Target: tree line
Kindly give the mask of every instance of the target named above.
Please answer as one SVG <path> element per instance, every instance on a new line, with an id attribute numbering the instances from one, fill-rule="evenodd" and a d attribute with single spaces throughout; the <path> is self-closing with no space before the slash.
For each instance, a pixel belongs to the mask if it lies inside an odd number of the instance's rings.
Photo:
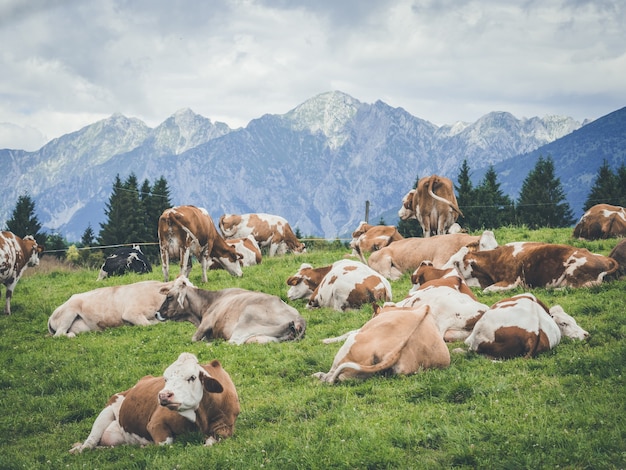
<path id="1" fill-rule="evenodd" d="M 72 246 L 59 234 L 42 232 L 42 225 L 35 214 L 35 203 L 27 193 L 19 197 L 10 219 L 6 223 L 6 229 L 21 237 L 32 234 L 39 243 L 45 245 L 47 251 L 56 252 L 58 257 L 64 257 L 67 249 L 69 257 L 96 267 L 105 258 L 102 252 L 78 251 L 78 248 L 124 245 L 135 243 L 144 244 L 141 249 L 152 262 L 158 260 L 158 246 L 152 244 L 158 239 L 158 220 L 163 211 L 171 206 L 169 186 L 165 178 L 161 177 L 152 184 L 146 179 L 140 187 L 137 178 L 132 172 L 123 182 L 118 174 L 113 182 L 112 193 L 105 207 L 106 222 L 101 223 L 97 237 L 90 224 L 85 230 L 79 243 Z M 494 167 L 490 166 L 480 182 L 475 186 L 471 180 L 471 170 L 466 159 L 461 165 L 455 186 L 458 204 L 463 214 L 457 221 L 462 227 L 470 231 L 497 228 L 503 226 L 526 226 L 531 229 L 542 227 L 569 227 L 575 222 L 572 211 L 565 199 L 560 179 L 555 176 L 553 159 L 541 156 L 523 182 L 519 197 L 516 202 L 502 192 Z M 587 210 L 595 204 L 602 203 L 626 207 L 626 165 L 622 164 L 614 173 L 605 159 L 598 172 L 583 208 Z M 405 237 L 422 236 L 422 230 L 416 219 L 398 222 L 398 230 Z M 419 181 L 419 175 L 415 182 L 414 189 Z"/>

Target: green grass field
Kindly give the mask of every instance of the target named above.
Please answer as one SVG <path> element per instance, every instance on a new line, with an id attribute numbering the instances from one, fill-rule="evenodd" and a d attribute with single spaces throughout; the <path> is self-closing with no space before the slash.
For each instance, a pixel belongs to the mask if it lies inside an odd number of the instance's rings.
<path id="1" fill-rule="evenodd" d="M 192 323 L 167 322 L 149 327 L 125 327 L 68 338 L 53 338 L 47 334 L 47 321 L 53 310 L 73 294 L 104 286 L 163 278 L 158 265 L 150 276 L 129 275 L 96 282 L 97 270 L 73 269 L 44 259 L 40 267 L 28 269 L 14 291 L 11 316 L 0 316 L 0 468 L 128 469 L 269 468 L 291 469 L 366 468 L 586 468 L 603 469 L 626 468 L 626 281 L 610 282 L 594 288 L 556 290 L 534 289 L 534 293 L 549 305 L 561 304 L 591 335 L 584 343 L 565 339 L 557 348 L 532 360 L 518 359 L 496 362 L 474 354 L 452 354 L 451 367 L 410 376 L 377 377 L 361 382 L 352 381 L 335 385 L 322 384 L 310 374 L 328 370 L 340 344 L 323 345 L 320 340 L 361 326 L 371 316 L 372 306 L 342 313 L 327 309 L 306 310 L 304 301 L 291 302 L 308 321 L 305 339 L 292 343 L 234 346 L 225 342 L 191 343 Z M 74 443 L 85 439 L 110 394 L 129 388 L 144 374 L 159 375 L 183 351 L 195 353 L 203 363 L 218 358 L 237 386 L 242 408 L 234 436 L 212 447 L 203 447 L 201 435 L 184 436 L 171 446 L 125 447 L 87 451 L 77 456 L 68 453 Z M 240 279 L 212 270 L 207 285 L 200 283 L 200 269 L 196 263 L 189 278 L 199 287 L 215 289 L 238 286 L 286 297 L 286 280 L 304 261 L 319 267 L 337 260 L 350 252 L 336 243 L 312 248 L 305 255 L 263 259 L 262 265 L 246 268 Z M 532 240 L 575 244 L 607 255 L 618 240 L 588 243 L 570 239 L 571 229 L 529 230 L 510 228 L 495 231 L 499 243 Z M 404 297 L 411 285 L 407 275 L 392 284 L 395 301 Z M 489 304 L 509 295 L 476 293 L 482 302 Z M 464 344 L 451 343 L 451 350 Z"/>

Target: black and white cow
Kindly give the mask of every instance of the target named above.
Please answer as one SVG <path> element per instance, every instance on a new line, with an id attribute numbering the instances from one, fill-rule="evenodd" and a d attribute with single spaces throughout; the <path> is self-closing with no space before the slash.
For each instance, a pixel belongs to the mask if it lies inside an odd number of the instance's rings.
<path id="1" fill-rule="evenodd" d="M 122 275 L 127 272 L 135 272 L 141 274 L 152 272 L 152 266 L 141 250 L 139 245 L 134 245 L 132 248 L 126 247 L 119 248 L 109 255 L 102 266 L 97 280 L 102 280 L 108 276 L 117 275 Z"/>

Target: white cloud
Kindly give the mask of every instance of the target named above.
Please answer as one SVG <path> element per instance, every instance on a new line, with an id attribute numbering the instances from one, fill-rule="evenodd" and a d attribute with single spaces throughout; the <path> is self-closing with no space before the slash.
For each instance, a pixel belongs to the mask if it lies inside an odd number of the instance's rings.
<path id="1" fill-rule="evenodd" d="M 266 113 L 284 113 L 317 94 L 337 88 L 364 102 L 384 101 L 437 124 L 449 123 L 459 120 L 472 121 L 493 110 L 507 110 L 519 117 L 550 114 L 569 115 L 577 119 L 596 118 L 621 107 L 626 103 L 626 35 L 622 25 L 626 23 L 626 8 L 620 0 L 589 1 L 555 0 L 516 2 L 458 0 L 334 1 L 275 0 L 155 1 L 0 1 L 0 42 L 11 46 L 0 48 L 0 121 L 36 128 L 51 139 L 118 112 L 143 120 L 154 127 L 177 110 L 188 107 L 213 120 L 221 120 L 236 128 Z"/>

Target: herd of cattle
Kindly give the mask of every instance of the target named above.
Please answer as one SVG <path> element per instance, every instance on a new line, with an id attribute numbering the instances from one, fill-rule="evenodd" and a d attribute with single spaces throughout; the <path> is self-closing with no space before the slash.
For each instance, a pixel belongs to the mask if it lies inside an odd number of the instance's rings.
<path id="1" fill-rule="evenodd" d="M 381 371 L 407 375 L 429 368 L 446 368 L 450 363 L 450 352 L 445 342 L 464 341 L 470 350 L 494 358 L 533 357 L 558 345 L 562 336 L 583 340 L 588 334 L 558 305 L 548 306 L 529 292 L 500 300 L 491 306 L 479 302 L 470 287 L 478 287 L 488 292 L 506 291 L 518 287 L 587 287 L 626 275 L 626 239 L 619 242 L 608 258 L 573 246 L 524 241 L 499 246 L 491 230 L 475 236 L 459 232 L 456 220 L 460 212 L 448 179 L 435 176 L 421 179 L 417 188 L 404 197 L 400 218 L 415 218 L 423 225 L 425 238 L 403 238 L 394 227 L 362 224 L 353 232 L 353 256 L 318 268 L 306 263 L 286 280 L 288 300 L 307 299 L 306 308 L 326 307 L 341 311 L 372 303 L 374 316 L 358 329 L 323 342 L 343 342 L 328 372 L 313 374 L 322 381 L 332 383 L 351 378 L 366 378 Z M 50 335 L 67 336 L 124 325 L 151 325 L 166 320 L 189 321 L 197 327 L 191 341 L 221 338 L 233 344 L 297 341 L 305 335 L 306 321 L 297 310 L 275 295 L 235 288 L 212 291 L 195 287 L 188 279 L 193 256 L 200 262 L 203 282 L 207 282 L 207 269 L 224 269 L 234 276 L 242 276 L 244 267 L 260 263 L 263 249 L 271 256 L 306 251 L 284 218 L 266 214 L 223 215 L 219 221 L 220 234 L 206 210 L 192 206 L 177 206 L 164 211 L 157 224 L 164 281 L 145 281 L 76 293 L 54 311 L 47 322 Z M 231 435 L 240 409 L 235 386 L 218 361 L 201 365 L 193 354 L 184 353 L 164 371 L 164 377 L 144 377 L 131 389 L 114 395 L 95 421 L 89 437 L 70 451 L 123 444 L 171 443 L 175 435 L 190 429 L 201 429 L 208 445 Z M 15 286 L 26 266 L 35 266 L 43 249 L 32 237 L 21 238 L 4 231 L 0 237 L 0 281 L 6 285 L 5 313 L 10 315 L 10 300 Z M 623 209 L 601 204 L 583 215 L 573 235 L 588 238 L 626 236 L 626 215 Z M 149 273 L 152 268 L 137 246 L 110 256 L 101 269 L 98 279 L 130 270 Z M 403 300 L 393 303 L 390 282 L 410 272 L 413 286 Z M 180 260 L 180 274 L 175 280 L 169 280 L 170 260 Z"/>

